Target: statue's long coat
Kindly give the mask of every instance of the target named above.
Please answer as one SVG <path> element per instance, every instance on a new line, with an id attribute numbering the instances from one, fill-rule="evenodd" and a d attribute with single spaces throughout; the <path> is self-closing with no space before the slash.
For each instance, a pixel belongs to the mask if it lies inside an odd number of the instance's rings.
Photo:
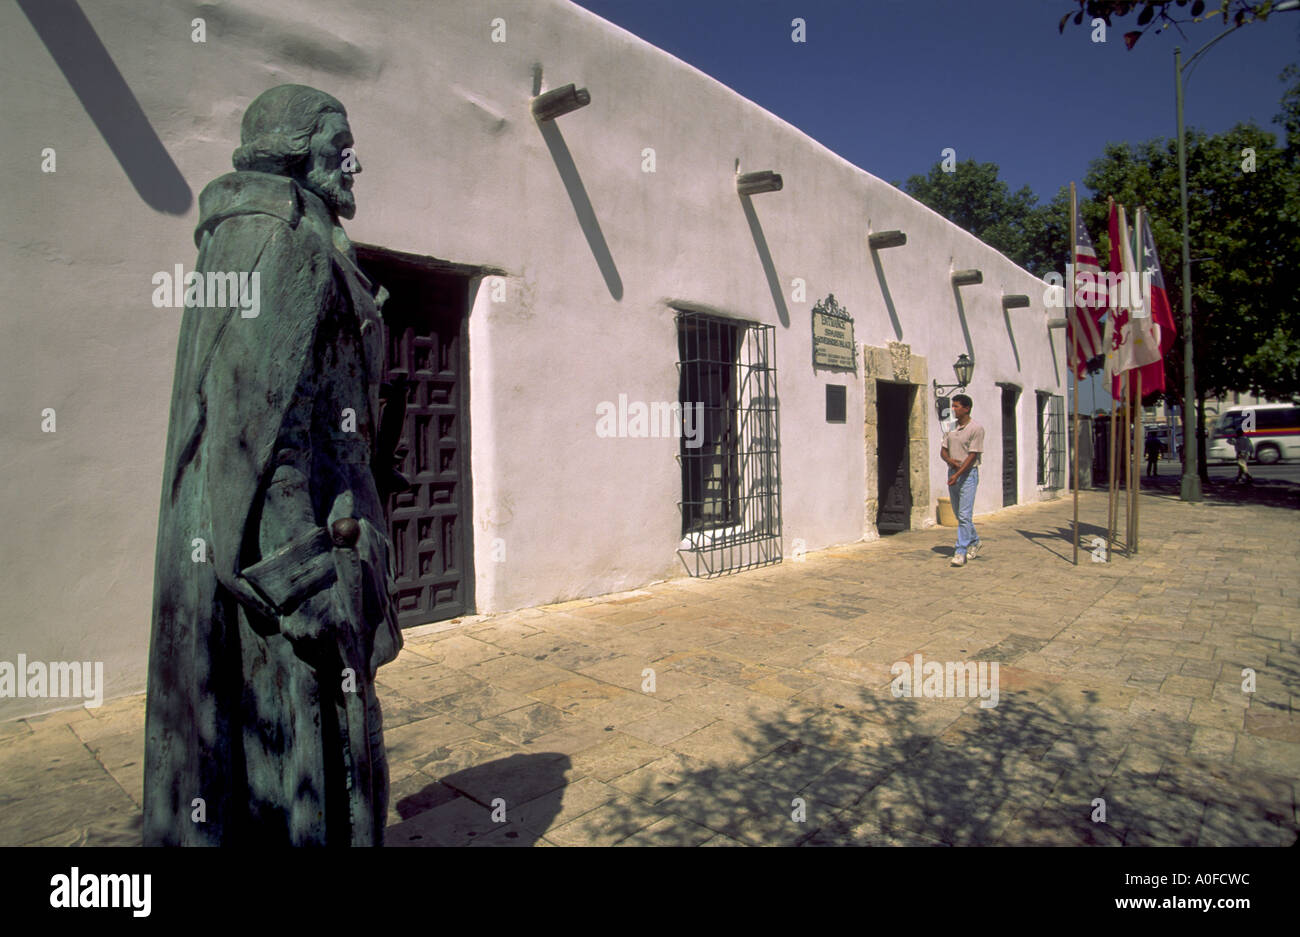
<path id="1" fill-rule="evenodd" d="M 196 271 L 259 273 L 260 314 L 246 319 L 234 298 L 223 308 L 186 308 L 179 337 L 159 522 L 147 708 L 144 795 L 145 844 L 349 843 L 353 823 L 369 824 L 381 843 L 387 796 L 387 775 L 373 673 L 394 657 L 402 644 L 391 599 L 385 514 L 371 471 L 384 340 L 371 285 L 355 267 L 355 253 L 319 198 L 285 176 L 238 171 L 213 181 L 201 194 Z M 361 519 L 360 553 L 368 571 L 363 642 L 370 672 L 356 674 L 356 686 L 370 714 L 370 750 L 352 755 L 370 759 L 374 777 L 373 816 L 358 818 L 349 814 L 346 729 L 339 724 L 342 661 L 328 635 L 314 648 L 295 647 L 281 632 L 282 619 L 258 614 L 234 597 L 247 583 L 239 573 L 295 536 L 347 515 Z M 281 465 L 290 466 L 311 481 L 293 518 L 268 508 L 267 487 Z M 348 408 L 355 414 L 355 431 L 346 425 Z"/>

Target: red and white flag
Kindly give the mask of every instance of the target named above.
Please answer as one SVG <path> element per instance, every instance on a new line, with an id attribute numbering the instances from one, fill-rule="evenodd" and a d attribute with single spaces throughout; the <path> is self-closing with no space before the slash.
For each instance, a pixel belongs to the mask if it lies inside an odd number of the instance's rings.
<path id="1" fill-rule="evenodd" d="M 1086 375 L 1086 362 L 1104 353 L 1105 349 L 1101 324 L 1101 319 L 1106 307 L 1105 287 L 1097 282 L 1100 271 L 1096 253 L 1081 215 L 1077 210 L 1077 197 L 1073 212 L 1076 222 L 1071 253 L 1073 268 L 1072 282 L 1067 287 L 1067 354 L 1073 354 L 1076 319 L 1080 325 L 1078 332 L 1078 359 L 1071 362 L 1077 375 L 1082 378 Z"/>
<path id="2" fill-rule="evenodd" d="M 1144 302 L 1140 273 L 1134 258 L 1123 206 L 1112 203 L 1109 221 L 1111 248 L 1109 268 L 1111 272 L 1120 274 L 1117 291 L 1115 278 L 1111 279 L 1109 318 L 1106 329 L 1110 350 L 1107 354 L 1107 372 L 1111 377 L 1111 394 L 1118 400 L 1121 396 L 1121 376 L 1126 372 L 1161 361 L 1158 329 L 1151 318 L 1150 309 Z"/>
<path id="3" fill-rule="evenodd" d="M 1141 367 L 1143 393 L 1165 390 L 1166 384 L 1164 358 L 1175 342 L 1176 329 L 1147 213 L 1143 212 L 1139 231 L 1141 255 L 1138 260 L 1145 292 L 1146 305 L 1158 334 L 1159 360 Z"/>

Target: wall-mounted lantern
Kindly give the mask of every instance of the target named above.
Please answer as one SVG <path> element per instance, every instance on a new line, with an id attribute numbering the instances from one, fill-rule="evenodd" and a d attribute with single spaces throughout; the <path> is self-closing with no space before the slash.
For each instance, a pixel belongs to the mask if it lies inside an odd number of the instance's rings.
<path id="1" fill-rule="evenodd" d="M 870 234 L 868 238 L 869 246 L 873 251 L 905 245 L 907 240 L 905 232 L 897 230 L 891 230 Z"/>
<path id="2" fill-rule="evenodd" d="M 940 385 L 936 378 L 933 382 L 936 404 L 940 419 L 944 418 L 944 406 L 951 392 L 964 391 L 973 376 L 974 362 L 966 353 L 962 353 L 954 363 L 953 368 L 957 381 L 955 385 Z"/>
<path id="3" fill-rule="evenodd" d="M 758 171 L 740 174 L 736 178 L 737 192 L 743 196 L 750 196 L 761 193 L 779 191 L 783 188 L 783 180 L 781 175 L 773 171 Z"/>
<path id="4" fill-rule="evenodd" d="M 532 115 L 539 121 L 549 121 L 590 104 L 590 94 L 586 88 L 578 89 L 572 83 L 534 97 L 531 104 Z"/>
<path id="5" fill-rule="evenodd" d="M 975 269 L 962 270 L 954 271 L 951 276 L 951 280 L 954 286 L 962 286 L 980 284 L 983 282 L 983 278 L 982 271 Z"/>

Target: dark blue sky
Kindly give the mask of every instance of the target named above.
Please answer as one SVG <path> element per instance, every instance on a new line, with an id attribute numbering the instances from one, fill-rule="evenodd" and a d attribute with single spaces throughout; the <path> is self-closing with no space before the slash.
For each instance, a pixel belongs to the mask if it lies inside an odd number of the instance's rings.
<path id="1" fill-rule="evenodd" d="M 1027 183 L 1043 202 L 1072 179 L 1080 183 L 1089 163 L 1108 141 L 1136 141 L 1175 134 L 1173 48 L 1179 44 L 1187 56 L 1224 29 L 1220 20 L 1185 26 L 1186 39 L 1171 28 L 1160 34 L 1148 32 L 1131 52 L 1124 47 L 1122 32 L 1134 28 L 1135 16 L 1116 21 L 1104 44 L 1092 42 L 1087 23 L 1057 32 L 1059 17 L 1077 6 L 1066 0 L 578 0 L 579 4 L 704 71 L 878 177 L 897 182 L 931 167 L 946 146 L 956 149 L 957 158 L 996 162 L 1013 190 Z M 1186 124 L 1215 133 L 1248 119 L 1273 132 L 1283 87 L 1278 76 L 1287 63 L 1300 60 L 1300 12 L 1284 12 L 1236 31 L 1206 52 L 1187 81 Z M 807 43 L 791 42 L 793 18 L 806 20 Z"/>

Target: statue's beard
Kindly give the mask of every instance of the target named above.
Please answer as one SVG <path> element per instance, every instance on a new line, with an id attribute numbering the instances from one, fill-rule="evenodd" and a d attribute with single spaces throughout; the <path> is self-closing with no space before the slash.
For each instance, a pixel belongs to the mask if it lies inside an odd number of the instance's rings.
<path id="1" fill-rule="evenodd" d="M 355 217 L 356 203 L 352 192 L 343 186 L 344 174 L 341 170 L 330 171 L 317 167 L 308 170 L 306 181 L 309 189 L 321 197 L 340 218 L 349 219 Z"/>

